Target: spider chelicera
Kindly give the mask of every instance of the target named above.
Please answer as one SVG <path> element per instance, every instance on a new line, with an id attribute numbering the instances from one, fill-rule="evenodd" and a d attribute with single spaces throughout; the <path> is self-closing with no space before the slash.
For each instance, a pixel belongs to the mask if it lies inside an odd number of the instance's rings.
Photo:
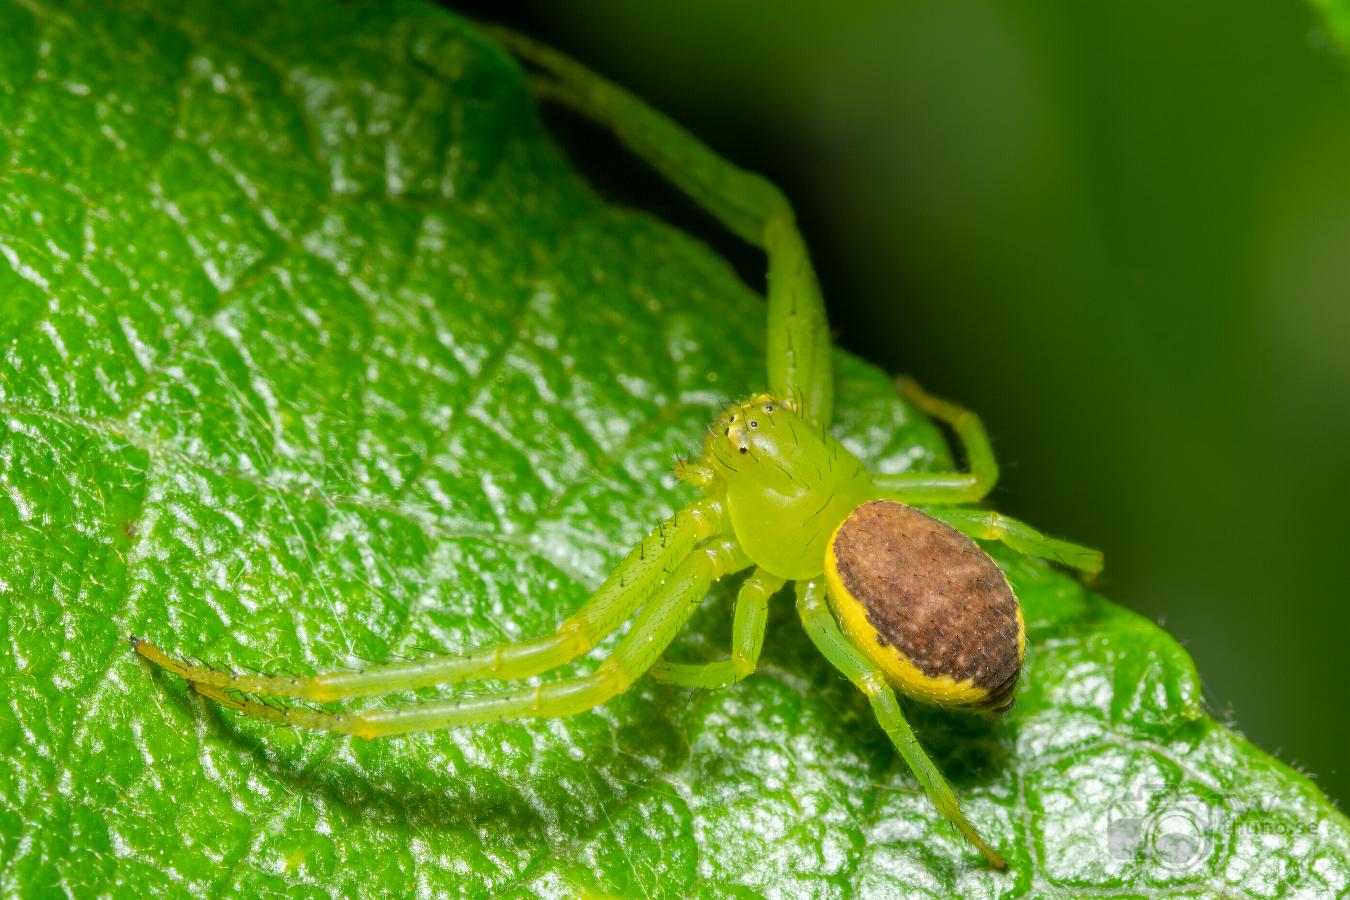
<path id="1" fill-rule="evenodd" d="M 974 506 L 995 484 L 998 469 L 983 428 L 977 417 L 902 380 L 899 388 L 920 410 L 948 425 L 963 444 L 969 472 L 873 474 L 829 433 L 833 402 L 832 349 L 819 288 L 788 202 L 770 182 L 730 165 L 658 112 L 556 52 L 510 32 L 493 31 L 498 39 L 537 70 L 530 80 L 537 96 L 562 102 L 612 129 L 619 138 L 743 239 L 764 249 L 768 258 L 767 391 L 726 407 L 710 428 L 700 456 L 677 465 L 677 477 L 701 490 L 703 498 L 666 519 L 634 547 L 581 608 L 545 637 L 408 662 L 302 677 L 238 674 L 185 663 L 133 636 L 132 645 L 141 656 L 190 682 L 196 691 L 242 713 L 272 722 L 375 738 L 517 718 L 573 716 L 612 699 L 648 671 L 659 681 L 708 690 L 732 685 L 753 672 L 762 648 L 770 598 L 792 580 L 802 625 L 819 652 L 867 696 L 881 726 L 938 809 L 998 868 L 1005 864 L 962 813 L 954 793 L 908 726 L 895 692 L 941 707 L 996 713 L 1010 709 L 1026 645 L 1019 604 L 1002 571 L 971 538 L 1001 541 L 1014 550 L 1095 574 L 1103 560 L 1094 550 L 1044 536 L 1022 522 Z M 635 615 L 631 628 L 591 674 L 511 689 L 349 713 L 272 706 L 246 695 L 293 697 L 320 703 L 466 681 L 526 679 L 577 659 Z M 667 662 L 661 656 L 716 580 L 749 569 L 735 600 L 730 657 L 702 665 Z"/>

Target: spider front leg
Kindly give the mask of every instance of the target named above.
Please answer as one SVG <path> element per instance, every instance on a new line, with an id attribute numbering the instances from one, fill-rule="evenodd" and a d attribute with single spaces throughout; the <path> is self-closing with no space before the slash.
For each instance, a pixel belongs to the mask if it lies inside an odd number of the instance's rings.
<path id="1" fill-rule="evenodd" d="M 868 660 L 847 638 L 840 629 L 828 605 L 826 588 L 823 578 L 797 582 L 797 607 L 804 627 L 812 642 L 830 662 L 867 696 L 877 720 L 940 813 L 955 825 L 966 838 L 998 869 L 1007 865 L 1002 857 L 984 842 L 962 811 L 955 793 L 919 742 L 904 716 L 894 692 L 879 669 Z"/>
<path id="2" fill-rule="evenodd" d="M 247 715 L 281 724 L 349 734 L 365 738 L 387 737 L 418 731 L 439 730 L 517 718 L 559 718 L 586 711 L 622 693 L 655 663 L 717 579 L 750 566 L 750 562 L 733 538 L 723 537 L 708 541 L 687 557 L 654 593 L 614 652 L 589 675 L 445 700 L 351 713 L 333 713 L 270 706 L 251 699 L 234 697 L 212 685 L 193 685 L 199 692 Z"/>
<path id="3" fill-rule="evenodd" d="M 784 402 L 794 404 L 802 417 L 825 429 L 832 420 L 833 388 L 831 343 L 821 292 L 789 202 L 773 184 L 724 160 L 692 135 L 637 98 L 565 56 L 526 37 L 504 29 L 489 27 L 488 31 L 507 48 L 545 73 L 530 80 L 537 95 L 559 101 L 611 129 L 620 140 L 741 238 L 765 250 L 769 259 L 768 288 L 768 378 L 770 391 Z"/>
<path id="4" fill-rule="evenodd" d="M 762 647 L 767 623 L 769 600 L 784 585 L 785 580 L 757 567 L 740 587 L 735 604 L 730 658 L 702 664 L 684 664 L 662 660 L 653 667 L 652 675 L 658 681 L 699 689 L 716 689 L 729 686 L 754 673 Z"/>
<path id="5" fill-rule="evenodd" d="M 1000 541 L 1017 552 L 1059 563 L 1082 572 L 1089 577 L 1098 574 L 1103 566 L 1103 556 L 1100 551 L 1067 541 L 1047 536 L 1026 523 L 997 512 L 979 509 L 948 507 L 924 508 L 925 513 L 947 524 L 971 538 Z"/>
<path id="6" fill-rule="evenodd" d="M 901 394 L 925 414 L 948 425 L 961 443 L 969 468 L 969 472 L 933 473 L 908 473 L 874 476 L 874 482 L 887 498 L 911 504 L 947 504 L 977 502 L 987 496 L 998 480 L 999 468 L 982 422 L 974 413 L 948 401 L 929 395 L 912 379 L 901 376 L 895 381 Z"/>
<path id="7" fill-rule="evenodd" d="M 558 667 L 589 651 L 627 619 L 698 542 L 723 531 L 724 513 L 720 502 L 709 497 L 673 514 L 634 547 L 580 609 L 562 623 L 554 634 L 537 639 L 495 645 L 462 653 L 372 667 L 364 670 L 329 672 L 307 677 L 238 674 L 187 663 L 168 655 L 155 646 L 134 636 L 131 640 L 134 651 L 159 666 L 201 687 L 324 702 L 462 681 L 489 679 L 520 679 Z"/>

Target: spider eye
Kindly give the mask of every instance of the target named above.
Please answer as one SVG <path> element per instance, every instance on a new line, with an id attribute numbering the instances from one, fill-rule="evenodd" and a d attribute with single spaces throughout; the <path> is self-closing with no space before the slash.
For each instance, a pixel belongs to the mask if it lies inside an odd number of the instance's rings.
<path id="1" fill-rule="evenodd" d="M 739 453 L 744 454 L 748 453 L 748 448 L 743 446 L 739 448 Z"/>
<path id="2" fill-rule="evenodd" d="M 767 414 L 772 413 L 775 408 L 772 404 L 767 404 L 763 407 L 763 411 Z"/>
<path id="3" fill-rule="evenodd" d="M 753 429 L 757 428 L 758 426 L 758 422 L 753 420 L 749 422 L 749 427 Z"/>

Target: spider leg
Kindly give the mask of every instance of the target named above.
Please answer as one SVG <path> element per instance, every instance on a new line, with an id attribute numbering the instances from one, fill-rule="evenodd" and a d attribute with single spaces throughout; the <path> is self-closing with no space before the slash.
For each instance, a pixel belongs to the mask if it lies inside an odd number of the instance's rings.
<path id="1" fill-rule="evenodd" d="M 930 503 L 937 504 L 977 502 L 987 496 L 998 480 L 999 469 L 985 430 L 979 418 L 973 413 L 955 404 L 928 394 L 912 378 L 897 377 L 897 385 L 902 395 L 930 417 L 948 425 L 961 443 L 969 466 L 969 472 L 935 473 L 908 473 L 874 476 L 874 483 L 890 497 L 905 503 L 917 504 Z"/>
<path id="2" fill-rule="evenodd" d="M 1025 523 L 997 512 L 973 508 L 940 507 L 923 509 L 925 513 L 949 525 L 967 536 L 982 540 L 998 540 L 1020 553 L 1056 562 L 1092 576 L 1100 572 L 1103 566 L 1103 556 L 1100 551 L 1067 541 L 1049 537 Z"/>
<path id="3" fill-rule="evenodd" d="M 234 698 L 214 685 L 193 685 L 195 690 L 245 714 L 281 724 L 350 734 L 365 738 L 385 737 L 420 731 L 447 729 L 508 719 L 539 717 L 553 718 L 570 716 L 588 710 L 623 692 L 656 661 L 718 578 L 749 566 L 750 562 L 733 538 L 723 537 L 708 541 L 690 554 L 655 592 L 615 651 L 589 675 L 431 702 L 345 713 L 274 707 L 249 698 Z"/>
<path id="4" fill-rule="evenodd" d="M 652 668 L 652 676 L 658 681 L 694 688 L 717 689 L 736 683 L 754 672 L 763 644 L 770 598 L 783 586 L 785 580 L 757 567 L 743 583 L 737 595 L 734 614 L 731 654 L 729 658 L 701 664 L 674 663 L 663 659 Z"/>
<path id="5" fill-rule="evenodd" d="M 362 670 L 328 672 L 307 677 L 239 674 L 190 664 L 172 657 L 148 642 L 132 637 L 132 646 L 142 657 L 199 686 L 264 695 L 295 697 L 321 702 L 465 681 L 487 679 L 519 679 L 553 669 L 589 651 L 631 615 L 698 542 L 722 532 L 724 515 L 719 501 L 706 498 L 672 515 L 633 548 L 585 603 L 551 635 L 537 639 L 499 644 L 462 653 L 377 666 Z"/>
<path id="6" fill-rule="evenodd" d="M 843 634 L 828 606 L 826 586 L 822 578 L 796 582 L 798 611 L 808 636 L 825 658 L 867 696 L 878 721 L 937 809 L 998 869 L 1007 866 L 1002 857 L 984 842 L 961 810 L 955 793 L 921 745 L 901 711 L 896 695 L 881 672 Z"/>
<path id="7" fill-rule="evenodd" d="M 784 402 L 798 405 L 798 414 L 824 428 L 832 421 L 833 389 L 831 342 L 820 289 L 788 200 L 769 180 L 734 166 L 679 126 L 632 95 L 556 51 L 508 30 L 489 26 L 485 30 L 515 54 L 545 73 L 530 78 L 535 94 L 564 104 L 609 128 L 628 147 L 745 241 L 764 249 L 769 257 L 768 290 L 768 378 L 770 391 Z"/>
<path id="8" fill-rule="evenodd" d="M 675 474 L 678 479 L 692 486 L 702 488 L 712 484 L 717 477 L 714 469 L 710 466 L 688 459 L 680 459 L 675 466 Z"/>

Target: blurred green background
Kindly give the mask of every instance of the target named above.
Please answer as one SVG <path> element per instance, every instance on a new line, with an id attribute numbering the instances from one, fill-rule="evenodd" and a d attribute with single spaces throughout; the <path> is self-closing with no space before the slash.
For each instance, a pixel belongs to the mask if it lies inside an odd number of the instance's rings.
<path id="1" fill-rule="evenodd" d="M 1350 603 L 1350 67 L 1311 9 L 1297 2 L 985 2 L 816 4 L 594 1 L 454 6 L 516 26 L 564 49 L 663 109 L 731 158 L 774 179 L 793 198 L 817 262 L 840 344 L 887 368 L 906 372 L 983 414 L 1006 471 L 993 501 L 1003 510 L 1107 552 L 1104 593 L 1166 625 L 1196 656 L 1213 710 L 1269 750 L 1312 773 L 1333 797 L 1350 800 L 1350 707 L 1345 686 Z M 604 192 L 646 206 L 705 237 L 758 286 L 763 262 L 600 137 L 563 122 Z"/>

